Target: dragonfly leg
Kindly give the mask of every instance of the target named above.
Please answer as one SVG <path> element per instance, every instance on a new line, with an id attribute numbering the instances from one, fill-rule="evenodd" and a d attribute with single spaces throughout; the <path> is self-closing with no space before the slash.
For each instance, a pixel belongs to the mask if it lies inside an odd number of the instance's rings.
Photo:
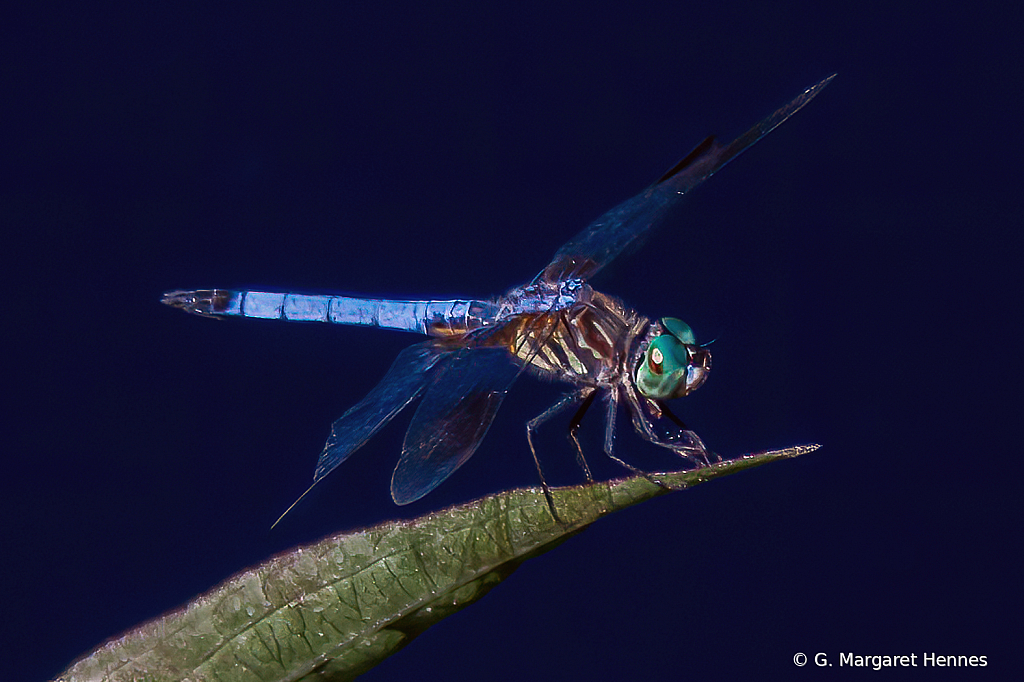
<path id="1" fill-rule="evenodd" d="M 614 391 L 610 394 L 606 424 L 605 449 L 605 454 L 635 475 L 643 477 L 652 483 L 666 490 L 673 489 L 651 474 L 629 464 L 614 454 L 614 444 L 615 422 L 617 410 L 618 391 Z M 638 430 L 648 441 L 660 445 L 665 445 L 655 435 L 651 426 L 646 419 L 636 419 L 639 412 L 635 412 L 633 421 Z M 632 409 L 636 410 L 638 405 L 635 394 L 631 394 L 628 388 L 623 388 L 627 403 Z"/>
<path id="2" fill-rule="evenodd" d="M 529 448 L 535 464 L 549 508 L 554 518 L 561 523 L 561 520 L 556 511 L 545 476 L 533 442 L 533 435 L 537 428 L 559 413 L 583 401 L 584 405 L 578 410 L 574 420 L 581 418 L 586 406 L 592 401 L 596 389 L 588 387 L 565 395 L 557 402 L 542 413 L 526 423 L 526 432 Z M 588 479 L 588 482 L 592 480 L 589 469 L 582 459 L 582 453 L 580 449 L 578 455 Z"/>
<path id="3" fill-rule="evenodd" d="M 705 466 L 711 466 L 711 460 L 717 461 L 721 461 L 721 457 L 707 449 L 696 433 L 689 428 L 680 418 L 671 411 L 666 403 L 658 401 L 658 405 L 663 415 L 679 427 L 696 446 L 696 454 Z M 701 461 L 697 461 L 691 451 L 687 450 L 682 451 L 676 450 L 680 454 L 696 464 L 701 464 Z"/>
<path id="4" fill-rule="evenodd" d="M 575 446 L 576 452 L 577 462 L 583 471 L 588 482 L 592 482 L 593 478 L 589 467 L 585 459 L 582 448 L 577 437 L 577 432 L 583 417 L 592 404 L 597 394 L 597 390 L 592 390 L 580 406 L 570 422 L 569 429 L 569 437 Z"/>
<path id="5" fill-rule="evenodd" d="M 720 457 L 707 449 L 697 434 L 693 431 L 661 401 L 654 401 L 641 397 L 633 387 L 624 384 L 622 390 L 631 412 L 634 426 L 639 435 L 649 442 L 672 451 L 698 467 L 708 466 L 713 461 L 721 461 Z M 654 420 L 666 417 L 679 429 L 674 433 L 661 435 L 655 427 Z"/>
<path id="6" fill-rule="evenodd" d="M 632 473 L 636 475 L 648 476 L 642 470 L 629 464 L 614 454 L 615 425 L 618 408 L 618 390 L 613 390 L 609 393 L 606 417 L 606 425 L 604 445 L 604 451 L 607 456 Z"/>

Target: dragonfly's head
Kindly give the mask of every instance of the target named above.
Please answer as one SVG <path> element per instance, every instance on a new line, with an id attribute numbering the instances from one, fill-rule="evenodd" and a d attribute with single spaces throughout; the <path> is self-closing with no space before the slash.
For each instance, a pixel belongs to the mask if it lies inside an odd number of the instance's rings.
<path id="1" fill-rule="evenodd" d="M 684 322 L 675 318 L 662 318 L 657 324 L 654 337 L 641 357 L 636 369 L 635 378 L 636 386 L 645 397 L 657 400 L 663 400 L 685 396 L 700 387 L 706 379 L 711 368 L 711 358 L 710 351 L 697 345 L 692 329 Z"/>

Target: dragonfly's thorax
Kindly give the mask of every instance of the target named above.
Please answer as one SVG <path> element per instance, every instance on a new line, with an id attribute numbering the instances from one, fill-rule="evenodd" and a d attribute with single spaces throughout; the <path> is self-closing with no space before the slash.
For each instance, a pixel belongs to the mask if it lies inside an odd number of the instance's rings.
<path id="1" fill-rule="evenodd" d="M 594 291 L 586 284 L 578 283 L 573 292 L 569 286 L 573 281 L 561 284 L 535 284 L 513 290 L 505 300 L 510 303 L 516 300 L 512 295 L 529 294 L 518 313 L 509 310 L 502 333 L 494 338 L 538 374 L 572 383 L 607 387 L 628 375 L 627 353 L 640 317 L 619 300 Z M 542 296 L 547 300 L 546 307 L 539 304 Z M 536 291 L 545 286 L 548 291 Z"/>
<path id="2" fill-rule="evenodd" d="M 507 292 L 499 301 L 500 309 L 498 316 L 499 321 L 511 316 L 527 313 L 548 313 L 566 309 L 575 305 L 589 303 L 594 295 L 593 289 L 579 278 L 560 282 L 536 281 L 530 284 L 516 287 Z"/>

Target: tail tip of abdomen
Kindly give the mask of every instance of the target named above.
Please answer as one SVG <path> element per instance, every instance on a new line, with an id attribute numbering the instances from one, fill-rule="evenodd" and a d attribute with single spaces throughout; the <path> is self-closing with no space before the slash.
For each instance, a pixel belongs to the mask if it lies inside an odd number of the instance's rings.
<path id="1" fill-rule="evenodd" d="M 192 291 L 176 290 L 164 293 L 161 299 L 162 304 L 190 313 L 200 315 L 217 315 L 225 313 L 235 292 L 213 289 L 215 290 L 196 290 Z"/>

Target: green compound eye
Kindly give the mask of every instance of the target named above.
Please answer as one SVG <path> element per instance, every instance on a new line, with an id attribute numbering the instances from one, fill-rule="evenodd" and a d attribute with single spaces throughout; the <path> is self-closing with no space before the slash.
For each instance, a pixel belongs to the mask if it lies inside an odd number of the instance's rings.
<path id="1" fill-rule="evenodd" d="M 684 344 L 696 345 L 696 339 L 691 327 L 681 320 L 677 318 L 673 318 L 666 317 L 659 321 L 666 330 Z"/>
<path id="2" fill-rule="evenodd" d="M 659 322 L 668 333 L 655 337 L 646 351 L 644 359 L 637 367 L 635 379 L 637 387 L 645 397 L 661 400 L 684 396 L 696 389 L 704 382 L 710 369 L 710 352 L 695 345 L 695 336 L 687 324 L 675 318 L 664 318 Z"/>

